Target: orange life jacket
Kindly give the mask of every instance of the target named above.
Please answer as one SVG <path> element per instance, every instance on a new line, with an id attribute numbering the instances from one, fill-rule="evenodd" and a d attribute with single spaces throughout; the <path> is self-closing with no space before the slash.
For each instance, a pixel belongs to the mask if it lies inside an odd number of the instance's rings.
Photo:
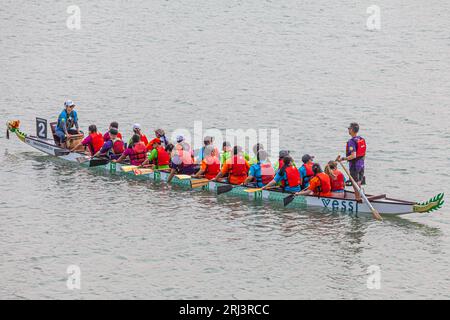
<path id="1" fill-rule="evenodd" d="M 206 179 L 211 180 L 215 178 L 220 171 L 220 161 L 218 157 L 216 156 L 206 156 L 205 159 L 205 161 L 207 165 L 206 167 L 206 171 L 204 173 Z"/>
<path id="2" fill-rule="evenodd" d="M 344 175 L 337 169 L 333 170 L 333 172 L 335 176 L 335 179 L 330 178 L 331 182 L 331 191 L 340 191 L 345 189 L 345 182 Z"/>
<path id="3" fill-rule="evenodd" d="M 143 142 L 139 142 L 134 145 L 132 149 L 133 149 L 134 153 L 130 155 L 130 160 L 137 163 L 141 164 L 146 160 L 147 154 L 147 150 L 145 145 Z"/>
<path id="4" fill-rule="evenodd" d="M 320 196 L 321 195 L 329 195 L 329 194 L 331 191 L 331 180 L 329 176 L 326 173 L 322 172 L 316 175 L 320 181 L 320 185 L 317 189 L 319 190 L 315 190 L 315 193 Z"/>
<path id="5" fill-rule="evenodd" d="M 232 160 L 230 168 L 230 175 L 235 176 L 247 176 L 248 172 L 248 167 L 247 167 L 245 158 L 241 155 L 233 155 Z"/>
<path id="6" fill-rule="evenodd" d="M 297 187 L 300 185 L 301 185 L 301 178 L 299 170 L 295 167 L 294 166 L 290 166 L 285 169 L 285 171 L 287 179 L 287 185 L 292 188 Z M 282 187 L 286 186 L 286 181 L 283 180 L 282 183 Z"/>
<path id="7" fill-rule="evenodd" d="M 162 166 L 169 165 L 170 161 L 170 156 L 168 152 L 161 146 L 157 147 L 157 149 L 158 154 L 157 157 L 157 161 L 156 165 L 158 166 Z"/>
<path id="8" fill-rule="evenodd" d="M 104 143 L 103 136 L 101 133 L 97 132 L 95 133 L 91 133 L 90 136 L 92 140 L 91 141 L 91 151 L 93 151 L 93 154 L 97 153 L 102 147 Z"/>
<path id="9" fill-rule="evenodd" d="M 113 145 L 112 150 L 115 155 L 119 155 L 123 153 L 125 149 L 124 148 L 124 143 L 121 139 L 117 137 L 117 138 L 112 141 L 113 143 Z"/>

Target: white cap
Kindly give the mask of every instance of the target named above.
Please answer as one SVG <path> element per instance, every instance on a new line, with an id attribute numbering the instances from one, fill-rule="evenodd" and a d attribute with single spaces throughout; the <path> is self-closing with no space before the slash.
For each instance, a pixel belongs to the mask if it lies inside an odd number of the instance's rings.
<path id="1" fill-rule="evenodd" d="M 137 129 L 141 129 L 141 125 L 137 123 L 136 122 L 133 126 L 133 130 Z"/>
<path id="2" fill-rule="evenodd" d="M 66 107 L 70 107 L 75 105 L 73 101 L 72 100 L 68 100 L 64 102 L 64 106 Z"/>

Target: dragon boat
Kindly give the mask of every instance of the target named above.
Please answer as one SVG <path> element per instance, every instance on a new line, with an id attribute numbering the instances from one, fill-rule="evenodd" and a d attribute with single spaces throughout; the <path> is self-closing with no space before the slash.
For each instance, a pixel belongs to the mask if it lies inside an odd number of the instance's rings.
<path id="1" fill-rule="evenodd" d="M 67 149 L 59 147 L 54 138 L 50 139 L 46 136 L 47 124 L 38 118 L 42 122 L 37 122 L 37 136 L 28 135 L 20 130 L 20 122 L 16 120 L 7 122 L 7 139 L 10 133 L 15 134 L 20 141 L 42 152 L 54 157 L 86 167 L 117 175 L 123 175 L 131 178 L 148 179 L 158 182 L 166 183 L 170 174 L 166 171 L 148 170 L 136 176 L 136 170 L 124 170 L 131 167 L 127 164 L 123 164 L 110 162 L 106 159 L 91 159 L 83 152 L 71 152 Z M 444 193 L 439 194 L 424 202 L 418 202 L 395 199 L 387 197 L 386 194 L 378 195 L 366 195 L 368 199 L 376 210 L 383 216 L 430 212 L 440 209 L 444 202 Z M 356 201 L 354 193 L 346 190 L 340 197 L 296 196 L 288 206 L 290 208 L 322 207 L 328 210 L 352 214 L 365 213 L 371 213 L 370 209 L 364 202 Z M 276 202 L 283 203 L 284 198 L 290 194 L 278 190 L 259 190 L 255 192 L 249 192 L 248 187 L 240 186 L 234 186 L 226 195 L 245 197 L 251 200 Z M 193 188 L 192 179 L 180 178 L 175 176 L 170 183 L 176 185 L 182 186 L 188 189 L 217 192 L 218 188 L 228 185 L 227 183 L 210 181 L 198 188 Z"/>

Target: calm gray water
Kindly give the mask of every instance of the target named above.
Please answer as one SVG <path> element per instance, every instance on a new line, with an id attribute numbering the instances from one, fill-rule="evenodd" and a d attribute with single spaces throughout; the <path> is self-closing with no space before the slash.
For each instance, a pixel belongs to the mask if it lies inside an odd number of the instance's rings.
<path id="1" fill-rule="evenodd" d="M 21 119 L 23 131 L 33 133 L 35 116 L 55 119 L 65 99 L 75 100 L 83 129 L 95 122 L 103 132 L 111 120 L 119 120 L 123 132 L 129 137 L 131 124 L 140 121 L 149 135 L 156 127 L 192 129 L 195 120 L 202 120 L 205 128 L 280 128 L 281 146 L 291 150 L 298 162 L 303 153 L 313 153 L 321 164 L 343 152 L 349 121 L 359 121 L 369 146 L 367 161 L 367 191 L 412 200 L 426 200 L 441 191 L 449 195 L 450 87 L 450 2 L 434 0 L 376 1 L 381 9 L 381 30 L 367 31 L 367 9 L 374 1 L 258 1 L 114 1 L 7 1 L 0 4 L 0 120 Z M 450 298 L 450 211 L 447 205 L 436 213 L 387 219 L 380 224 L 367 215 L 359 218 L 313 210 L 301 211 L 205 193 L 192 194 L 177 188 L 103 175 L 47 157 L 13 138 L 8 142 L 0 131 L 0 298 L 75 299 L 137 298 L 314 299 Z M 81 30 L 67 29 L 67 6 L 74 4 L 81 8 Z M 68 265 L 81 267 L 81 290 L 69 290 L 66 285 Z M 373 264 L 381 268 L 381 289 L 367 289 L 367 268 Z"/>

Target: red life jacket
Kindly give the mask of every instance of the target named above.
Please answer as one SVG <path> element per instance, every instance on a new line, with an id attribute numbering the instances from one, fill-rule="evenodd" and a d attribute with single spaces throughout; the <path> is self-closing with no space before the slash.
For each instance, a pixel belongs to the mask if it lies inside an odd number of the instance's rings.
<path id="1" fill-rule="evenodd" d="M 147 154 L 147 150 L 145 144 L 142 142 L 138 142 L 140 143 L 135 144 L 132 149 L 133 149 L 134 153 L 130 155 L 130 160 L 133 161 L 137 162 L 140 164 L 141 164 L 146 160 Z"/>
<path id="2" fill-rule="evenodd" d="M 115 155 L 119 155 L 123 153 L 125 149 L 124 148 L 124 142 L 119 138 L 117 138 L 111 142 L 113 142 L 113 145 L 112 150 Z"/>
<path id="3" fill-rule="evenodd" d="M 158 166 L 162 166 L 169 165 L 170 161 L 170 156 L 168 152 L 161 146 L 157 147 L 157 149 L 158 154 L 157 157 L 157 161 L 156 165 Z"/>
<path id="4" fill-rule="evenodd" d="M 245 158 L 241 155 L 235 155 L 232 157 L 232 161 L 230 171 L 230 175 L 237 176 L 247 176 L 248 172 L 248 168 L 247 167 Z"/>
<path id="5" fill-rule="evenodd" d="M 211 180 L 215 178 L 220 171 L 220 161 L 218 157 L 214 156 L 207 156 L 205 159 L 206 165 L 207 163 L 206 170 L 204 173 L 206 179 Z"/>
<path id="6" fill-rule="evenodd" d="M 283 159 L 279 159 L 278 165 L 279 163 L 278 169 L 281 169 L 283 167 L 284 163 Z"/>
<path id="7" fill-rule="evenodd" d="M 365 157 L 366 153 L 366 143 L 364 138 L 357 136 L 349 140 L 353 140 L 354 141 L 356 146 L 356 150 L 354 150 L 356 153 L 356 159 L 360 158 Z M 352 152 L 349 149 L 349 144 L 347 142 L 346 152 L 348 157 Z"/>
<path id="8" fill-rule="evenodd" d="M 97 132 L 95 133 L 91 133 L 90 136 L 92 140 L 91 143 L 91 151 L 93 151 L 92 155 L 93 154 L 97 153 L 102 147 L 104 143 L 103 137 L 101 133 Z"/>
<path id="9" fill-rule="evenodd" d="M 316 175 L 320 181 L 320 185 L 316 193 L 320 196 L 321 195 L 328 195 L 331 191 L 331 180 L 330 178 L 326 173 L 322 172 Z"/>
<path id="10" fill-rule="evenodd" d="M 297 187 L 301 184 L 301 178 L 299 170 L 295 167 L 294 166 L 290 166 L 286 168 L 285 171 L 287 178 L 287 182 L 288 186 L 292 188 Z M 286 183 L 283 179 L 282 184 L 282 186 L 286 186 Z"/>
<path id="11" fill-rule="evenodd" d="M 257 177 L 255 177 L 257 182 L 266 185 L 273 180 L 275 173 L 275 172 L 271 164 L 272 163 L 266 162 L 268 163 L 260 163 L 260 168 L 261 168 L 260 172 L 261 176 Z"/>
<path id="12" fill-rule="evenodd" d="M 312 169 L 313 165 L 313 163 L 307 163 L 302 165 L 305 167 L 306 171 L 306 177 L 310 178 L 314 176 L 314 173 Z"/>
<path id="13" fill-rule="evenodd" d="M 337 169 L 333 170 L 333 172 L 335 176 L 335 179 L 330 178 L 331 182 L 331 191 L 340 191 L 345 189 L 345 181 L 343 173 L 341 172 Z"/>

